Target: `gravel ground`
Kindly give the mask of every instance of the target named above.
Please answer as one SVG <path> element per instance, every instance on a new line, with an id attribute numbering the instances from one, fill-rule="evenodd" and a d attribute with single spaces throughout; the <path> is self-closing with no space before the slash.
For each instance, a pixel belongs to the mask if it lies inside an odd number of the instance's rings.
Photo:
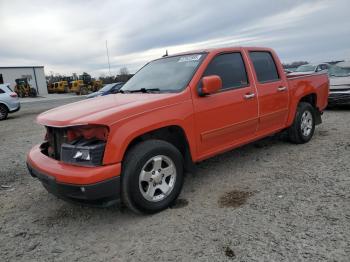
<path id="1" fill-rule="evenodd" d="M 105 209 L 77 206 L 62 201 L 47 193 L 40 183 L 28 175 L 25 165 L 25 154 L 33 145 L 42 141 L 44 129 L 34 123 L 35 116 L 42 111 L 71 101 L 60 100 L 56 102 L 28 104 L 19 112 L 10 116 L 9 120 L 0 122 L 0 261 L 7 261 L 350 261 L 350 108 L 327 110 L 324 115 L 324 123 L 317 127 L 313 141 L 304 145 L 294 145 L 286 142 L 283 135 L 274 136 L 229 152 L 198 164 L 198 171 L 194 174 L 188 174 L 180 199 L 174 207 L 157 214 L 148 216 L 139 216 L 117 206 Z"/>

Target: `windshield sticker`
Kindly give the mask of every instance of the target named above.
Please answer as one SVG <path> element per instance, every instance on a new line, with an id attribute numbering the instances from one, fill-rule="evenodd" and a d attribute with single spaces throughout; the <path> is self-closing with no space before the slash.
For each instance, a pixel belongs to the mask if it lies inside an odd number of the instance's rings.
<path id="1" fill-rule="evenodd" d="M 189 56 L 184 56 L 179 59 L 178 63 L 184 62 L 197 61 L 201 58 L 202 55 L 187 55 Z"/>

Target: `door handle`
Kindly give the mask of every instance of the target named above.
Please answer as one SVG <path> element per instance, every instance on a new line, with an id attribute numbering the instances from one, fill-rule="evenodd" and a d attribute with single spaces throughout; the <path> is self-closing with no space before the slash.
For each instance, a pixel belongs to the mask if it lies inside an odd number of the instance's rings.
<path id="1" fill-rule="evenodd" d="M 251 99 L 255 97 L 255 93 L 250 93 L 243 96 L 245 97 L 243 98 L 247 99 Z"/>
<path id="2" fill-rule="evenodd" d="M 277 88 L 278 92 L 281 92 L 287 90 L 287 87 L 285 86 L 281 86 Z"/>

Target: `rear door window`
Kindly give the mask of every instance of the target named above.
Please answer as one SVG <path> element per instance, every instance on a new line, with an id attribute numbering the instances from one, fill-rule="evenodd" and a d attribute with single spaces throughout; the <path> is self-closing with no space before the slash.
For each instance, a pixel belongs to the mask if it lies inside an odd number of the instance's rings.
<path id="1" fill-rule="evenodd" d="M 249 53 L 254 66 L 255 71 L 259 82 L 269 82 L 276 81 L 280 80 L 277 68 L 273 58 L 270 52 L 264 51 L 253 51 Z"/>
<path id="2" fill-rule="evenodd" d="M 248 80 L 244 62 L 240 53 L 230 53 L 217 55 L 210 63 L 207 68 L 203 76 L 217 75 L 221 77 L 222 83 L 222 89 L 235 89 L 243 87 L 248 85 Z"/>

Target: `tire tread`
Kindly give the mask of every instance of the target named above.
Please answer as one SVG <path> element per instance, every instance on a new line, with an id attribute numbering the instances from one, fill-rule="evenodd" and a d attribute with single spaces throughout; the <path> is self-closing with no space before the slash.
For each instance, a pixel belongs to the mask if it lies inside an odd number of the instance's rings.
<path id="1" fill-rule="evenodd" d="M 128 186 L 127 176 L 132 175 L 128 172 L 131 172 L 133 166 L 137 166 L 142 159 L 143 155 L 154 149 L 165 148 L 170 148 L 180 156 L 182 155 L 175 146 L 165 141 L 161 140 L 151 139 L 152 140 L 147 140 L 139 143 L 135 145 L 127 152 L 122 168 L 122 177 L 121 198 L 123 203 L 132 211 L 138 214 L 147 213 L 154 213 L 153 211 L 145 210 L 138 207 L 133 202 L 130 196 L 130 189 Z M 183 160 L 181 156 L 182 166 L 183 170 Z M 183 179 L 182 178 L 180 189 L 181 190 Z M 174 200 L 175 200 L 180 192 L 178 192 Z"/>
<path id="2" fill-rule="evenodd" d="M 301 134 L 300 129 L 300 125 L 299 121 L 304 110 L 309 109 L 312 115 L 313 115 L 314 127 L 312 128 L 315 128 L 315 112 L 313 107 L 310 103 L 304 102 L 300 102 L 298 105 L 293 123 L 288 129 L 287 131 L 290 142 L 297 144 L 302 144 L 307 142 L 310 140 L 304 140 Z"/>

